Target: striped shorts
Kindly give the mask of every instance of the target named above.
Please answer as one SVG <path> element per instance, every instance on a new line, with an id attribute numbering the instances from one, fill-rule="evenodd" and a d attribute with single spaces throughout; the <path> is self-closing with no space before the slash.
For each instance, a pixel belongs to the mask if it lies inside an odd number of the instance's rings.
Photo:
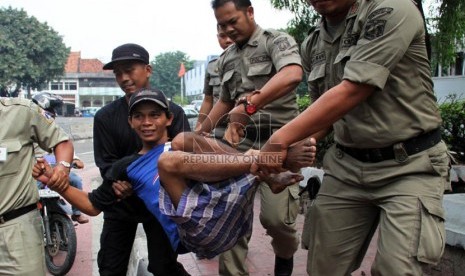
<path id="1" fill-rule="evenodd" d="M 160 190 L 160 209 L 162 213 L 168 216 L 177 224 L 180 238 L 184 246 L 191 251 L 196 253 L 198 257 L 208 258 L 212 258 L 221 253 L 228 250 L 234 246 L 239 238 L 251 232 L 253 220 L 253 206 L 254 196 L 258 186 L 255 176 L 248 174 L 232 178 L 223 181 L 208 184 L 192 181 L 182 195 L 177 209 L 175 209 L 168 195 L 161 185 Z"/>

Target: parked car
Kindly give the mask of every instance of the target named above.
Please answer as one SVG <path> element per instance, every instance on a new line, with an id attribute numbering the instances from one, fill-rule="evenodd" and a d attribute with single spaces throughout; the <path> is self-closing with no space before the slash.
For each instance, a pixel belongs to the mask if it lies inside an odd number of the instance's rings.
<path id="1" fill-rule="evenodd" d="M 96 113 L 100 108 L 101 107 L 85 107 L 81 109 L 82 115 L 82 117 L 94 117 Z"/>
<path id="2" fill-rule="evenodd" d="M 183 109 L 188 119 L 191 118 L 197 118 L 199 116 L 199 112 L 195 109 L 190 107 L 183 107 Z"/>
<path id="3" fill-rule="evenodd" d="M 195 126 L 196 126 L 199 114 L 197 110 L 196 110 L 192 107 L 188 106 L 184 106 L 183 109 L 185 113 L 189 123 L 191 130 L 194 130 Z"/>
<path id="4" fill-rule="evenodd" d="M 82 117 L 83 115 L 81 110 L 77 108 L 75 108 L 74 112 L 74 116 L 77 117 Z"/>
<path id="5" fill-rule="evenodd" d="M 191 105 L 193 105 L 195 110 L 199 112 L 202 104 L 203 100 L 193 100 L 191 103 Z"/>

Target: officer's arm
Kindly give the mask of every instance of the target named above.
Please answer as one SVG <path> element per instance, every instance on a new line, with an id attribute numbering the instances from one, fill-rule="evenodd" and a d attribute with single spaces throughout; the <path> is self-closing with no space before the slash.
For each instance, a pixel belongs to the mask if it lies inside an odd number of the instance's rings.
<path id="1" fill-rule="evenodd" d="M 376 87 L 366 84 L 355 83 L 344 79 L 340 84 L 327 91 L 298 116 L 275 132 L 261 149 L 259 160 L 271 160 L 269 156 L 273 156 L 274 160 L 284 160 L 284 158 L 276 158 L 276 155 L 283 157 L 287 148 L 294 143 L 328 128 L 334 123 L 362 102 L 366 100 L 374 91 Z M 254 164 L 250 170 L 254 173 L 261 170 L 264 174 L 281 172 L 282 168 L 282 161 L 270 163 L 262 162 Z"/>
<path id="2" fill-rule="evenodd" d="M 290 145 L 305 138 L 324 130 L 328 129 L 338 120 L 362 102 L 366 100 L 374 91 L 375 87 L 370 85 L 352 82 L 344 79 L 340 84 L 330 89 L 309 106 L 304 112 L 275 132 L 267 143 L 279 143 L 284 150 Z"/>
<path id="3" fill-rule="evenodd" d="M 69 163 L 73 160 L 74 153 L 74 149 L 73 144 L 71 140 L 66 140 L 56 145 L 53 150 L 55 157 L 56 163 L 58 166 L 60 161 L 65 161 Z"/>
<path id="4" fill-rule="evenodd" d="M 213 107 L 213 95 L 205 95 L 200 109 L 196 129 L 200 126 L 212 109 Z"/>
<path id="5" fill-rule="evenodd" d="M 227 116 L 228 112 L 234 107 L 234 103 L 233 101 L 229 102 L 224 101 L 221 99 L 217 101 L 217 102 L 213 107 L 209 114 L 206 117 L 201 126 L 197 133 L 209 133 L 217 126 L 218 122 L 219 122 Z"/>
<path id="6" fill-rule="evenodd" d="M 292 92 L 298 85 L 302 80 L 303 71 L 301 66 L 296 64 L 291 64 L 284 67 L 276 74 L 260 89 L 260 93 L 257 93 L 251 96 L 250 102 L 257 106 L 258 110 L 262 108 L 266 105 Z"/>

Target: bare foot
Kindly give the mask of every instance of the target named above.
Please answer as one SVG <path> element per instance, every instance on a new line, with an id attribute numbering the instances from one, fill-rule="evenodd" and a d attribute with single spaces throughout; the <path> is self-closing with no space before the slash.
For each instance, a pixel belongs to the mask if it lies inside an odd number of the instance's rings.
<path id="1" fill-rule="evenodd" d="M 281 192 L 288 186 L 293 185 L 303 180 L 305 178 L 301 174 L 288 171 L 277 174 L 272 174 L 268 176 L 264 177 L 261 178 L 261 180 L 267 183 L 270 188 L 272 192 L 276 194 Z"/>
<path id="2" fill-rule="evenodd" d="M 312 166 L 314 164 L 316 153 L 316 142 L 314 138 L 308 138 L 293 144 L 289 148 L 287 154 L 286 159 L 283 165 L 283 167 L 292 171 L 297 172 L 300 168 Z"/>

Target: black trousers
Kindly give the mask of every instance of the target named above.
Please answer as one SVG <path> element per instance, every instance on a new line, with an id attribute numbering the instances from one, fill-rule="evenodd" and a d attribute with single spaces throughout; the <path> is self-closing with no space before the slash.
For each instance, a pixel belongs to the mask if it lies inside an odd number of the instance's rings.
<path id="1" fill-rule="evenodd" d="M 109 218 L 104 219 L 103 227 L 100 239 L 100 248 L 97 261 L 100 275 L 107 276 L 125 276 L 127 271 L 130 256 L 136 233 L 138 222 L 134 221 L 107 219 Z M 148 260 L 148 271 L 157 276 L 188 275 L 181 264 L 177 262 L 177 255 L 172 248 L 169 240 L 159 222 L 154 218 L 142 223 L 147 238 Z"/>

